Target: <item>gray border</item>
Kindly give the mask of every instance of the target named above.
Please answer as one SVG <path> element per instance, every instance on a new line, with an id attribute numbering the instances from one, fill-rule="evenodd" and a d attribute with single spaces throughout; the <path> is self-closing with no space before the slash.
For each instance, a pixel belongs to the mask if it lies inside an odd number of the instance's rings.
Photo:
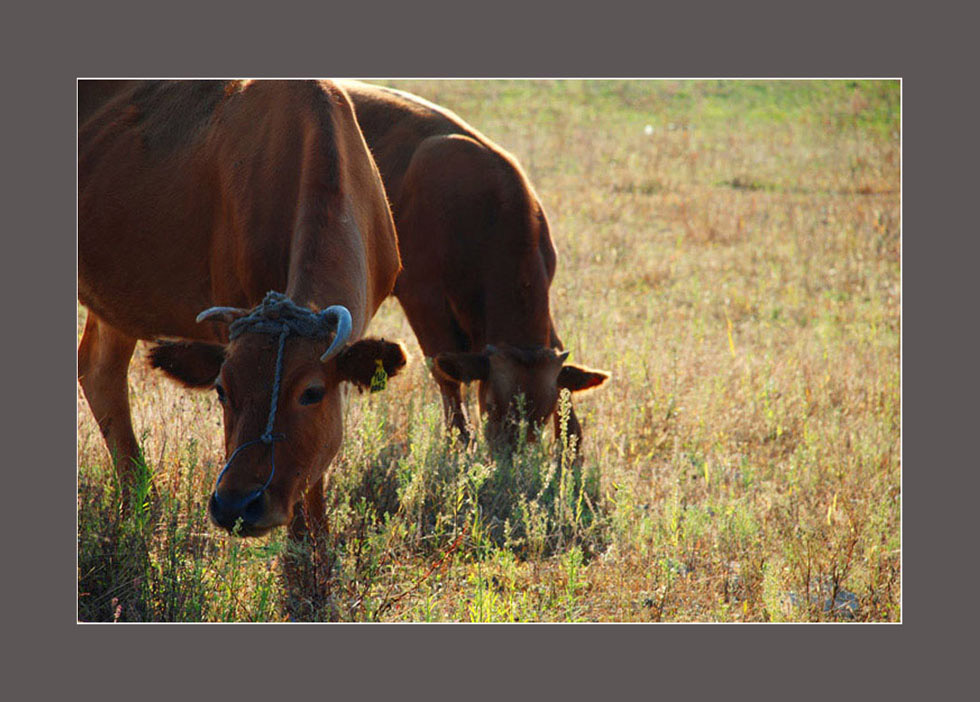
<path id="1" fill-rule="evenodd" d="M 892 4 L 819 3 L 792 10 L 783 3 L 763 3 L 751 12 L 744 5 L 617 11 L 609 2 L 585 9 L 490 5 L 480 14 L 460 15 L 459 5 L 421 21 L 416 4 L 393 11 L 372 6 L 358 19 L 349 8 L 291 9 L 284 4 L 213 9 L 198 3 L 156 5 L 137 10 L 125 2 L 97 15 L 89 2 L 83 8 L 18 10 L 8 26 L 19 29 L 8 49 L 29 69 L 7 84 L 4 122 L 17 178 L 8 180 L 8 240 L 18 242 L 8 261 L 32 261 L 14 271 L 16 298 L 51 311 L 43 315 L 18 313 L 30 334 L 8 332 L 7 339 L 31 340 L 14 347 L 14 394 L 18 401 L 10 473 L 14 476 L 6 569 L 16 635 L 33 691 L 55 684 L 66 697 L 84 690 L 155 697 L 166 689 L 196 696 L 201 689 L 282 693 L 294 679 L 312 692 L 337 693 L 339 684 L 374 698 L 387 689 L 429 691 L 486 689 L 488 681 L 599 693 L 716 689 L 798 696 L 804 691 L 873 689 L 882 694 L 915 687 L 914 670 L 931 670 L 922 682 L 935 684 L 938 658 L 960 644 L 946 624 L 971 606 L 950 577 L 963 552 L 950 536 L 976 533 L 955 497 L 973 494 L 973 461 L 953 437 L 963 436 L 973 405 L 950 396 L 956 361 L 976 357 L 973 343 L 943 344 L 941 368 L 929 362 L 938 341 L 977 315 L 961 317 L 954 303 L 977 298 L 971 277 L 949 268 L 977 258 L 950 254 L 951 232 L 969 236 L 976 226 L 963 204 L 976 170 L 954 160 L 974 133 L 976 112 L 956 103 L 974 85 L 954 73 L 970 66 L 968 29 L 976 25 L 951 5 L 902 14 Z M 904 378 L 905 499 L 903 626 L 726 626 L 322 627 L 177 626 L 79 627 L 74 621 L 74 350 L 74 77 L 123 75 L 564 76 L 903 76 L 906 171 L 906 276 L 904 358 L 910 371 Z M 944 485 L 942 467 L 956 467 Z"/>

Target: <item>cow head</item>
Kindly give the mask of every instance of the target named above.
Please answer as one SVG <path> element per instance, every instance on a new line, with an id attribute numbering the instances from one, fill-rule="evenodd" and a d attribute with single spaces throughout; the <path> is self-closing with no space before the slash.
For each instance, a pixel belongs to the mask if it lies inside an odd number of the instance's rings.
<path id="1" fill-rule="evenodd" d="M 224 413 L 226 462 L 208 504 L 213 523 L 243 536 L 256 536 L 290 522 L 297 504 L 324 473 L 338 451 L 343 433 L 341 383 L 348 382 L 361 388 L 382 389 L 386 377 L 395 376 L 407 361 L 401 344 L 369 338 L 346 344 L 351 325 L 346 308 L 330 308 L 322 321 L 336 329 L 331 338 L 287 334 L 283 342 L 277 394 L 273 393 L 280 353 L 280 334 L 243 331 L 224 346 L 200 343 L 162 343 L 150 350 L 150 363 L 190 387 L 213 386 Z M 199 320 L 231 324 L 250 313 L 243 309 L 213 308 L 200 315 Z"/>
<path id="2" fill-rule="evenodd" d="M 513 445 L 517 437 L 517 420 L 521 411 L 532 427 L 538 427 L 556 412 L 560 389 L 567 389 L 572 392 L 587 390 L 601 384 L 609 377 L 608 373 L 565 363 L 570 352 L 561 352 L 545 347 L 521 348 L 503 344 L 495 346 L 487 346 L 483 352 L 475 353 L 458 352 L 441 353 L 432 358 L 436 373 L 450 380 L 462 383 L 477 382 L 481 415 L 486 419 L 486 436 L 491 443 Z M 530 431 L 527 438 L 534 441 L 536 432 Z"/>

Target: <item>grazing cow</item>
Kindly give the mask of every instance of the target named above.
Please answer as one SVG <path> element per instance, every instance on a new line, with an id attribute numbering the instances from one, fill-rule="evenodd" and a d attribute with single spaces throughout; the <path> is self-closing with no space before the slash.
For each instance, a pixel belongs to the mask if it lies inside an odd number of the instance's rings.
<path id="1" fill-rule="evenodd" d="M 488 438 L 513 443 L 515 424 L 509 420 L 518 395 L 523 395 L 525 416 L 537 426 L 553 415 L 557 437 L 560 423 L 556 410 L 560 389 L 583 390 L 602 384 L 609 374 L 568 364 L 549 309 L 549 287 L 555 271 L 556 255 L 544 210 L 516 159 L 453 113 L 407 93 L 351 81 L 339 81 L 352 100 L 360 126 L 379 168 L 392 207 L 403 265 L 394 290 L 426 356 L 432 358 L 432 372 L 442 394 L 447 423 L 468 440 L 470 431 L 460 391 L 461 383 L 477 382 L 480 411 L 486 417 Z M 581 426 L 571 410 L 567 431 L 581 444 Z"/>
<path id="2" fill-rule="evenodd" d="M 155 82 L 113 85 L 79 83 L 78 297 L 89 313 L 78 351 L 78 380 L 122 474 L 139 455 L 127 398 L 127 369 L 137 340 L 173 339 L 151 351 L 152 363 L 191 387 L 215 387 L 223 407 L 227 462 L 208 503 L 213 521 L 230 531 L 238 522 L 241 535 L 259 535 L 281 524 L 302 525 L 301 502 L 310 516 L 322 515 L 324 474 L 339 448 L 342 434 L 341 381 L 369 388 L 385 374 L 394 375 L 406 362 L 400 344 L 362 337 L 368 322 L 393 287 L 400 265 L 394 227 L 380 179 L 343 88 L 326 81 Z"/>

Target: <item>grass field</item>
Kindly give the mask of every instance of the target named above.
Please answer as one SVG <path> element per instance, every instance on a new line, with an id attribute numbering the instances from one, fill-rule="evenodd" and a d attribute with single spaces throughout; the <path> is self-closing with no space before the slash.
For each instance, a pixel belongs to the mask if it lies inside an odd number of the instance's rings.
<path id="1" fill-rule="evenodd" d="M 547 210 L 560 259 L 551 295 L 553 314 L 572 361 L 612 371 L 605 386 L 574 401 L 586 433 L 582 465 L 554 462 L 550 446 L 528 445 L 510 461 L 494 461 L 481 443 L 468 453 L 445 445 L 438 393 L 401 310 L 391 299 L 379 310 L 370 332 L 405 341 L 413 359 L 383 394 L 349 396 L 345 440 L 327 486 L 331 528 L 326 547 L 335 559 L 328 604 L 283 588 L 282 561 L 292 549 L 282 532 L 259 540 L 235 540 L 207 524 L 206 499 L 223 458 L 221 415 L 212 393 L 191 393 L 147 369 L 140 345 L 129 375 L 135 425 L 144 442 L 152 501 L 138 493 L 124 518 L 102 440 L 79 389 L 78 607 L 80 621 L 280 621 L 292 618 L 385 621 L 901 621 L 900 88 L 898 81 L 399 81 L 389 83 L 451 108 L 519 158 Z"/>

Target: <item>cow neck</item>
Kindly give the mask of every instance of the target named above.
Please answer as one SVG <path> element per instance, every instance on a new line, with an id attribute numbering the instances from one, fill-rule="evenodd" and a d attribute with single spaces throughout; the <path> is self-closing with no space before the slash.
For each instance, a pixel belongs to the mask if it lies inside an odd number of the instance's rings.
<path id="1" fill-rule="evenodd" d="M 291 238 L 285 294 L 298 305 L 322 310 L 336 304 L 344 305 L 351 313 L 355 338 L 359 337 L 367 323 L 369 312 L 367 288 L 373 276 L 372 250 L 367 247 L 347 198 L 335 193 L 325 197 L 319 205 L 313 200 L 302 204 L 297 214 L 297 222 Z"/>

